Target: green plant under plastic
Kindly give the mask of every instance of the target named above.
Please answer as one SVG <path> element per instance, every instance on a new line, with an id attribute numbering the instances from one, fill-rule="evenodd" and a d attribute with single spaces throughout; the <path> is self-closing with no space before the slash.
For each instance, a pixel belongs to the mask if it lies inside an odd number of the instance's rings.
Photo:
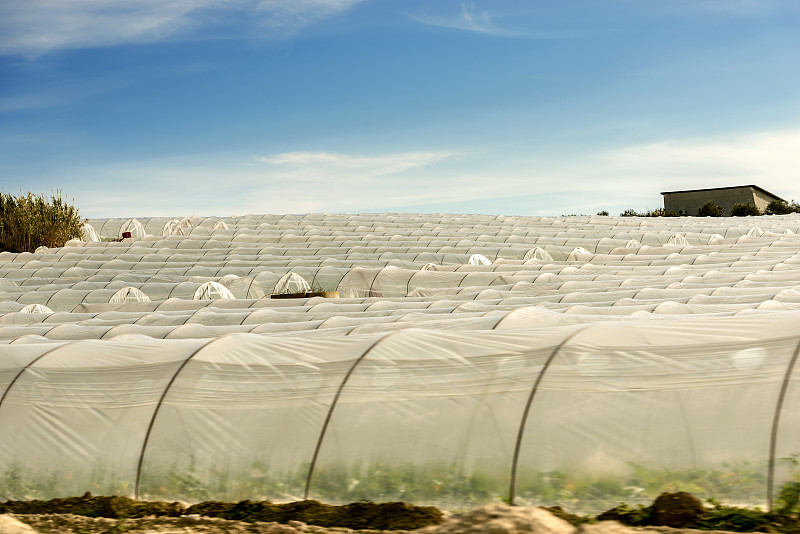
<path id="1" fill-rule="evenodd" d="M 630 464 L 627 474 L 596 476 L 583 472 L 522 472 L 518 474 L 514 503 L 520 505 L 561 506 L 575 513 L 595 514 L 624 502 L 634 506 L 651 502 L 661 493 L 684 491 L 703 499 L 716 499 L 728 503 L 764 505 L 766 496 L 767 464 L 740 462 L 708 468 L 674 470 Z M 312 478 L 309 498 L 331 503 L 345 503 L 365 500 L 421 503 L 462 510 L 498 500 L 508 501 L 508 472 L 485 468 L 470 469 L 453 462 L 433 462 L 423 465 L 372 462 L 368 464 L 336 464 L 318 465 Z M 143 472 L 140 493 L 141 498 L 193 502 L 216 500 L 233 502 L 246 499 L 295 500 L 303 497 L 308 465 L 304 463 L 292 472 L 271 472 L 266 465 L 256 462 L 239 469 L 214 468 L 201 470 L 193 466 L 151 466 Z M 132 480 L 108 472 L 99 464 L 79 479 L 74 473 L 26 472 L 11 464 L 0 478 L 0 499 L 50 498 L 88 490 L 96 493 L 134 496 Z M 800 476 L 796 472 L 785 479 L 776 497 L 775 513 L 794 514 L 800 511 Z M 719 509 L 720 516 L 729 512 Z"/>

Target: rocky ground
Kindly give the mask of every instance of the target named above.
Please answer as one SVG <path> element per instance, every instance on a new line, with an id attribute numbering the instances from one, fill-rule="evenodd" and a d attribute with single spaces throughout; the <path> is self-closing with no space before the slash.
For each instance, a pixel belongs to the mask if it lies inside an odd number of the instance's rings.
<path id="1" fill-rule="evenodd" d="M 698 534 L 695 530 L 664 527 L 647 527 L 633 528 L 624 526 L 614 521 L 607 521 L 575 527 L 544 509 L 532 507 L 513 507 L 502 504 L 491 504 L 470 512 L 446 517 L 442 523 L 413 531 L 355 530 L 344 528 L 326 528 L 309 525 L 298 521 L 291 521 L 287 524 L 260 522 L 251 523 L 190 515 L 179 517 L 156 517 L 129 519 L 93 518 L 67 514 L 0 514 L 0 534 L 28 534 L 63 533 L 86 534 L 193 534 L 251 533 L 258 534 L 344 534 L 348 533 L 365 534 L 403 534 L 411 532 L 418 534 L 515 534 L 519 533 L 546 534 Z M 703 531 L 711 534 L 723 531 Z"/>

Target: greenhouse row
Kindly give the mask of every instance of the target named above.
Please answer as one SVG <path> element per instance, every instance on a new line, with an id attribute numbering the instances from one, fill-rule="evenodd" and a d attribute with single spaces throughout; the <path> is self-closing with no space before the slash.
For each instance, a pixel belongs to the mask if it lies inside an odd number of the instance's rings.
<path id="1" fill-rule="evenodd" d="M 400 500 L 458 510 L 502 498 L 519 504 L 562 505 L 571 511 L 598 512 L 624 502 L 648 503 L 661 492 L 680 490 L 734 504 L 771 507 L 784 484 L 797 480 L 800 430 L 800 217 L 796 215 L 732 218 L 515 217 L 389 214 L 306 216 L 183 217 L 90 220 L 82 239 L 32 253 L 0 253 L 0 420 L 0 487 L 5 499 L 62 497 L 86 492 L 178 501 L 265 499 L 278 502 L 312 498 L 332 503 Z"/>

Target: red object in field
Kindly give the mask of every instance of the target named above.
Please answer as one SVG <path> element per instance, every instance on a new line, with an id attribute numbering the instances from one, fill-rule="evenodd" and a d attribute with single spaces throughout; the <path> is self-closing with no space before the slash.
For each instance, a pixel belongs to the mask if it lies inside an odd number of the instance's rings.
<path id="1" fill-rule="evenodd" d="M 123 232 L 122 234 L 122 238 L 131 238 L 132 236 L 131 232 Z"/>

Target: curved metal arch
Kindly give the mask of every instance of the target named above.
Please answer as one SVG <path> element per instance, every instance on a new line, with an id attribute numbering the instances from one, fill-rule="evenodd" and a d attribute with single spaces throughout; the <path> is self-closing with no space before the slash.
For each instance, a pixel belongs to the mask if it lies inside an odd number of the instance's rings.
<path id="1" fill-rule="evenodd" d="M 227 336 L 221 336 L 216 338 L 213 338 L 196 349 L 186 358 L 183 361 L 170 379 L 160 397 L 157 403 L 146 431 L 138 461 L 134 489 L 134 499 L 139 499 L 141 476 L 144 458 L 149 441 L 150 436 L 160 409 L 167 394 L 178 376 L 191 359 L 192 359 L 201 351 L 216 341 Z"/>
<path id="2" fill-rule="evenodd" d="M 168 294 L 166 299 L 163 300 L 165 301 L 169 299 L 172 298 L 172 294 L 177 287 L 183 283 L 184 282 L 180 282 L 180 283 L 175 284 L 170 290 Z M 187 268 L 183 273 L 182 277 L 183 276 L 185 276 L 185 274 L 188 270 Z"/>
<path id="3" fill-rule="evenodd" d="M 370 297 L 372 292 L 373 292 L 373 286 L 375 282 L 384 268 L 386 267 L 382 267 L 380 268 L 376 268 L 376 272 L 369 284 L 367 291 L 368 294 L 361 298 L 363 298 Z M 345 277 L 342 277 L 342 279 L 340 279 L 339 284 L 341 284 L 341 280 Z M 337 289 L 338 291 L 338 287 L 337 285 Z"/>
<path id="4" fill-rule="evenodd" d="M 369 284 L 368 293 L 365 297 L 370 297 L 374 296 L 374 292 L 373 287 L 378 278 L 384 269 L 386 269 L 386 266 L 385 266 L 378 269 L 375 275 Z"/>
<path id="5" fill-rule="evenodd" d="M 60 292 L 66 290 L 62 288 L 63 289 L 59 289 L 50 295 L 44 305 L 48 307 L 50 302 L 55 296 L 57 294 Z M 82 300 L 81 303 L 83 302 Z"/>
<path id="6" fill-rule="evenodd" d="M 2 397 L 0 397 L 0 409 L 5 401 L 9 392 L 24 372 L 39 361 L 44 357 L 63 347 L 77 343 L 86 340 L 72 340 L 51 348 L 38 356 L 32 360 L 21 369 L 19 371 L 11 381 L 3 393 Z"/>
<path id="7" fill-rule="evenodd" d="M 344 388 L 357 367 L 373 349 L 388 338 L 403 330 L 398 330 L 384 335 L 371 344 L 354 362 L 342 380 L 334 396 L 321 429 L 315 448 L 306 478 L 306 482 L 304 490 L 304 500 L 308 500 L 311 482 L 322 444 L 336 406 Z"/>
<path id="8" fill-rule="evenodd" d="M 509 487 L 509 503 L 514 504 L 516 484 L 516 478 L 521 447 L 528 416 L 534 399 L 544 375 L 552 362 L 559 352 L 565 345 L 579 334 L 585 331 L 593 325 L 590 323 L 582 326 L 570 334 L 565 338 L 553 350 L 540 371 L 533 385 L 525 406 L 518 431 L 512 462 Z"/>
<path id="9" fill-rule="evenodd" d="M 506 315 L 500 316 L 493 326 L 488 330 L 491 331 L 495 330 L 499 323 L 503 321 L 505 318 L 507 314 Z M 490 315 L 491 311 L 487 311 L 480 316 L 482 317 L 490 317 Z"/>
<path id="10" fill-rule="evenodd" d="M 344 336 L 348 336 L 352 333 L 354 332 L 357 327 L 357 325 L 353 325 L 344 335 Z M 318 325 L 316 329 L 320 329 L 319 328 L 321 325 L 322 324 Z"/>
<path id="11" fill-rule="evenodd" d="M 458 287 L 460 288 L 467 287 L 461 285 L 468 276 L 473 273 L 468 271 L 459 281 L 458 285 L 454 287 Z"/>
<path id="12" fill-rule="evenodd" d="M 310 283 L 310 287 L 313 288 L 316 281 L 317 275 L 318 275 L 320 270 L 321 270 L 321 267 L 318 267 L 316 271 L 315 271 Z"/>
<path id="13" fill-rule="evenodd" d="M 767 489 L 767 500 L 768 510 L 772 511 L 774 495 L 773 487 L 774 483 L 775 459 L 780 418 L 786 394 L 788 389 L 788 385 L 800 352 L 800 343 L 798 343 L 787 367 L 776 404 L 771 430 L 768 466 Z"/>
<path id="14" fill-rule="evenodd" d="M 97 339 L 101 340 L 107 340 L 106 336 L 108 336 L 116 327 L 121 325 L 116 325 L 112 326 L 109 326 L 107 330 Z M 107 338 L 110 339 L 112 338 Z"/>
<path id="15" fill-rule="evenodd" d="M 515 313 L 517 310 L 524 309 L 524 307 L 522 308 L 517 308 L 510 310 L 503 316 L 500 319 L 490 330 L 496 330 L 499 325 L 504 321 L 511 315 Z"/>
<path id="16" fill-rule="evenodd" d="M 406 283 L 406 297 L 410 291 L 410 282 L 419 271 L 418 271 L 414 273 L 408 278 L 408 279 Z"/>

